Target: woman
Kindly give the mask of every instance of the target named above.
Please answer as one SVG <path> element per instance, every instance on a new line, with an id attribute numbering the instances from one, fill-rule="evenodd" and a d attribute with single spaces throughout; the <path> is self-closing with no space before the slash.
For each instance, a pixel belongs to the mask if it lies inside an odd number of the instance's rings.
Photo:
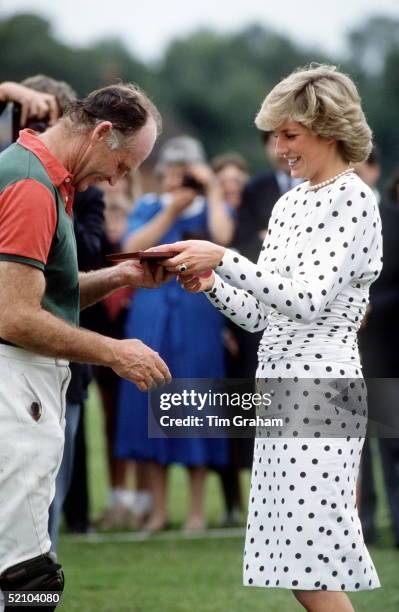
<path id="1" fill-rule="evenodd" d="M 195 236 L 207 238 L 223 243 L 230 220 L 210 169 L 205 165 L 202 147 L 198 141 L 186 136 L 180 136 L 167 141 L 161 151 L 157 169 L 160 185 L 160 194 L 147 194 L 137 202 L 128 222 L 127 236 L 124 245 L 127 251 L 143 250 L 166 240 L 173 241 Z M 224 352 L 222 340 L 223 317 L 213 309 L 204 296 L 200 299 L 183 291 L 177 282 L 173 281 L 153 291 L 136 290 L 127 319 L 126 335 L 141 340 L 164 356 L 175 378 L 222 378 L 224 374 Z M 148 438 L 148 397 L 126 381 L 121 381 L 117 435 L 117 454 L 119 458 L 132 458 L 147 468 L 153 501 L 152 511 L 144 527 L 147 531 L 156 532 L 166 528 L 167 467 L 175 462 L 188 467 L 190 480 L 189 506 L 186 531 L 202 530 L 206 524 L 204 509 L 204 490 L 207 466 L 225 466 L 227 459 L 227 440 L 155 438 Z M 193 344 L 193 328 L 201 329 Z"/>
<path id="2" fill-rule="evenodd" d="M 381 246 L 379 213 L 373 193 L 352 170 L 351 164 L 366 159 L 371 149 L 371 133 L 364 116 L 357 91 L 352 81 L 333 67 L 320 65 L 298 70 L 279 83 L 267 96 L 256 119 L 258 129 L 275 131 L 277 155 L 287 159 L 292 177 L 308 179 L 280 198 L 274 208 L 267 235 L 256 265 L 233 251 L 207 242 L 196 241 L 180 242 L 172 246 L 179 254 L 165 262 L 168 269 L 180 274 L 182 285 L 191 292 L 205 291 L 209 300 L 227 316 L 248 331 L 265 330 L 259 347 L 257 379 L 272 377 L 279 382 L 287 376 L 294 384 L 310 378 L 315 387 L 323 379 L 351 379 L 361 383 L 361 370 L 357 348 L 356 334 L 367 305 L 369 287 L 381 270 Z M 244 581 L 246 585 L 289 588 L 306 610 L 350 612 L 353 608 L 345 592 L 377 588 L 379 580 L 364 543 L 355 503 L 355 486 L 364 436 L 317 438 L 317 432 L 309 439 L 256 439 L 244 562 Z M 301 403 L 287 411 L 292 414 L 300 410 L 304 424 L 318 407 L 303 395 Z M 206 278 L 197 276 L 209 267 L 214 271 Z"/>

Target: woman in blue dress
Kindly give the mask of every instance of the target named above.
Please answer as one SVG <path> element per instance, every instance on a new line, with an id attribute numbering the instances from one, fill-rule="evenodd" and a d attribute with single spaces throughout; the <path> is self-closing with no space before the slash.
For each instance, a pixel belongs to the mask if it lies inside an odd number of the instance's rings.
<path id="1" fill-rule="evenodd" d="M 195 237 L 203 237 L 224 244 L 231 234 L 232 218 L 225 206 L 211 171 L 203 162 L 202 146 L 190 137 L 178 137 L 167 142 L 162 150 L 157 170 L 160 180 L 160 194 L 147 194 L 138 201 L 129 219 L 125 251 L 144 250 L 161 243 L 169 243 Z M 127 318 L 126 336 L 139 339 L 158 352 L 166 361 L 174 378 L 221 378 L 225 375 L 223 337 L 223 317 L 209 303 L 205 296 L 196 296 L 184 291 L 176 281 L 172 281 L 154 290 L 137 289 Z M 121 382 L 116 448 L 118 457 L 132 459 L 146 464 L 153 498 L 153 510 L 144 528 L 150 531 L 158 531 L 164 528 L 167 522 L 166 506 L 167 466 L 176 463 L 187 466 L 190 477 L 190 498 L 186 528 L 192 530 L 206 527 L 203 506 L 206 466 L 224 466 L 227 460 L 227 440 L 212 439 L 148 438 L 148 396 L 126 381 Z"/>

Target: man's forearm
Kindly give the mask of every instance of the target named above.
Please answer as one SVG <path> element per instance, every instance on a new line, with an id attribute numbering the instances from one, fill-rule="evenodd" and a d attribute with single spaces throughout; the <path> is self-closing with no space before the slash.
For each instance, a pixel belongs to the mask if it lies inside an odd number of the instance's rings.
<path id="1" fill-rule="evenodd" d="M 124 284 L 116 268 L 111 267 L 91 272 L 83 273 L 79 273 L 80 301 L 80 308 L 83 309 L 101 300 Z"/>
<path id="2" fill-rule="evenodd" d="M 24 264 L 9 262 L 0 262 L 0 338 L 20 347 L 45 356 L 62 358 L 72 361 L 92 363 L 111 367 L 115 373 L 135 383 L 140 390 L 145 391 L 154 386 L 170 381 L 170 374 L 166 365 L 154 351 L 136 339 L 118 340 L 72 326 L 62 319 L 43 309 L 41 305 L 45 291 L 45 279 L 41 270 Z M 152 285 L 152 274 L 143 266 L 124 262 L 112 269 L 97 275 L 95 285 L 102 286 L 108 290 L 121 283 L 131 286 L 140 275 L 146 285 Z M 88 274 L 87 282 L 91 281 Z"/>
<path id="3" fill-rule="evenodd" d="M 0 336 L 6 340 L 20 347 L 46 356 L 62 358 L 78 362 L 110 366 L 116 362 L 116 340 L 96 333 L 72 326 L 63 320 L 42 309 L 31 312 L 27 311 L 21 316 L 16 317 L 13 322 L 9 321 L 0 328 Z"/>

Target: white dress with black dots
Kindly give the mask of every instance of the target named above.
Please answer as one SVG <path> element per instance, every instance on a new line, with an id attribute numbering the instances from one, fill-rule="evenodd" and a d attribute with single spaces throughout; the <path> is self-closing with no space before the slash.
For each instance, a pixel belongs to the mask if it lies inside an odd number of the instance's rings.
<path id="1" fill-rule="evenodd" d="M 274 208 L 257 265 L 228 248 L 218 268 L 214 286 L 207 295 L 211 302 L 233 321 L 248 331 L 264 330 L 258 353 L 257 379 L 284 377 L 292 379 L 362 378 L 356 335 L 367 306 L 369 287 L 380 273 L 382 249 L 380 218 L 374 194 L 355 173 L 349 173 L 330 185 L 315 191 L 307 190 L 307 181 L 281 197 Z M 350 436 L 326 438 L 256 438 L 255 445 L 244 559 L 244 585 L 309 590 L 356 591 L 380 587 L 378 577 L 364 542 L 356 507 L 355 494 L 363 437 Z M 301 406 L 302 412 L 312 408 L 305 399 Z"/>

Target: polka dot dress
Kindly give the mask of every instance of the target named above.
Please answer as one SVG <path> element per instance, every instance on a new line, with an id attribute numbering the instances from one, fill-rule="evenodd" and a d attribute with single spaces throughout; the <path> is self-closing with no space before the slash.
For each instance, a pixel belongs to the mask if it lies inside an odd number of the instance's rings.
<path id="1" fill-rule="evenodd" d="M 282 196 L 275 205 L 257 265 L 229 249 L 218 266 L 214 287 L 207 294 L 211 302 L 228 317 L 248 331 L 264 330 L 258 353 L 257 379 L 362 378 L 356 335 L 367 306 L 369 288 L 381 270 L 382 241 L 378 207 L 373 193 L 353 172 L 314 192 L 307 189 L 308 183 L 304 183 Z M 309 590 L 359 591 L 381 586 L 363 539 L 354 497 L 364 436 L 326 437 L 291 437 L 279 438 L 257 437 L 255 443 L 244 560 L 244 585 Z M 309 398 L 304 397 L 299 407 L 301 416 L 314 408 Z"/>

